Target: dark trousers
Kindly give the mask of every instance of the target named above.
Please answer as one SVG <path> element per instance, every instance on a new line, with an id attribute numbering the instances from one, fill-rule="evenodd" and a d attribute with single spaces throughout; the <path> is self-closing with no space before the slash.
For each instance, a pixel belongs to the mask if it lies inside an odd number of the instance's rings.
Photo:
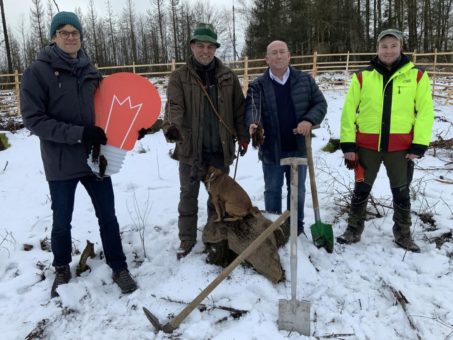
<path id="1" fill-rule="evenodd" d="M 278 164 L 268 164 L 262 163 L 265 186 L 264 194 L 265 204 L 265 210 L 268 212 L 282 214 L 282 187 L 285 179 L 286 179 L 287 194 L 287 209 L 290 210 L 290 197 L 291 189 L 290 185 L 291 175 L 291 167 L 288 165 L 282 166 Z M 304 223 L 305 184 L 307 171 L 307 166 L 301 164 L 298 168 L 298 230 L 300 233 L 303 229 Z M 281 158 L 290 157 L 295 157 L 293 153 L 283 154 Z"/>
<path id="2" fill-rule="evenodd" d="M 54 257 L 53 266 L 60 266 L 69 264 L 71 261 L 71 252 L 72 248 L 71 235 L 71 224 L 74 205 L 76 187 L 80 181 L 87 191 L 92 201 L 99 224 L 100 230 L 100 234 L 107 264 L 111 267 L 113 271 L 118 271 L 127 268 L 126 259 L 122 247 L 118 222 L 115 214 L 114 203 L 114 196 L 111 178 L 107 177 L 100 181 L 95 175 L 68 180 L 54 181 L 49 181 L 50 192 L 52 203 L 51 207 L 53 212 L 53 223 L 51 235 L 51 246 Z"/>
<path id="3" fill-rule="evenodd" d="M 179 216 L 178 220 L 179 236 L 180 240 L 195 242 L 197 238 L 198 202 L 198 198 L 201 180 L 212 162 L 201 165 L 196 169 L 191 165 L 179 162 L 180 193 L 180 199 L 178 207 Z M 208 217 L 209 220 L 210 215 L 214 216 L 215 210 L 210 197 L 209 198 L 207 203 Z M 229 166 L 221 166 L 218 164 L 213 165 L 218 167 L 225 173 L 229 174 Z"/>
<path id="4" fill-rule="evenodd" d="M 394 214 L 393 218 L 395 222 L 393 232 L 397 238 L 401 235 L 405 237 L 409 235 L 411 223 L 410 212 L 411 205 L 410 200 L 410 192 L 409 187 L 412 180 L 414 167 L 413 161 L 405 158 L 407 151 L 387 152 L 371 150 L 360 148 L 358 152 L 360 164 L 364 167 L 364 182 L 356 182 L 351 203 L 351 209 L 348 221 L 349 228 L 354 229 L 356 233 L 360 234 L 364 228 L 364 221 L 366 213 L 366 207 L 369 195 L 382 163 L 384 164 L 390 183 L 393 198 Z"/>

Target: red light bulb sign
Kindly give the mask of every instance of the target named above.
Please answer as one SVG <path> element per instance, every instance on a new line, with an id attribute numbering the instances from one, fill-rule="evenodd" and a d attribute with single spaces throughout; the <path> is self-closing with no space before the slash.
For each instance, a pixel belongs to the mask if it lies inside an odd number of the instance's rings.
<path id="1" fill-rule="evenodd" d="M 148 128 L 154 124 L 160 114 L 161 108 L 161 100 L 159 94 L 149 80 L 136 74 L 123 72 L 114 74 L 108 77 L 102 81 L 95 95 L 95 109 L 96 115 L 95 119 L 96 125 L 103 128 L 107 136 L 107 145 L 101 145 L 101 153 L 107 160 L 107 167 L 104 175 L 110 175 L 119 172 L 125 157 L 127 151 L 132 150 L 138 137 L 138 131 L 142 128 Z M 95 173 L 99 174 L 99 163 L 94 163 L 89 160 L 88 164 Z"/>

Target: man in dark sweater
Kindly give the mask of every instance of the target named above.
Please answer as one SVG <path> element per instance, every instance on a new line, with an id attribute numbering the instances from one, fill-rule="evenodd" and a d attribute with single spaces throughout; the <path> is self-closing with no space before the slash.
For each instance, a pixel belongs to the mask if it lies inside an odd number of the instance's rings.
<path id="1" fill-rule="evenodd" d="M 266 61 L 269 67 L 264 74 L 251 83 L 248 90 L 246 102 L 246 115 L 245 122 L 251 136 L 259 126 L 263 127 L 265 136 L 264 143 L 260 146 L 259 157 L 262 162 L 265 186 L 264 195 L 266 212 L 281 213 L 282 209 L 282 187 L 285 176 L 287 187 L 287 208 L 290 209 L 290 166 L 280 166 L 280 159 L 288 157 L 306 157 L 305 140 L 304 136 L 311 132 L 312 126 L 321 123 L 327 111 L 327 104 L 323 95 L 312 77 L 289 66 L 290 56 L 287 44 L 282 41 L 272 41 L 267 48 Z M 303 231 L 306 166 L 299 166 L 298 173 L 298 235 Z"/>

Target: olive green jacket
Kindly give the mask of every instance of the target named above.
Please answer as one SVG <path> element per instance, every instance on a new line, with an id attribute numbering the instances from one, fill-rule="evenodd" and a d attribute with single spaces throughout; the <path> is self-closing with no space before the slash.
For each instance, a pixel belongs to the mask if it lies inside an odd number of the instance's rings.
<path id="1" fill-rule="evenodd" d="M 185 65 L 172 72 L 167 89 L 167 101 L 162 129 L 166 133 L 170 126 L 176 127 L 182 136 L 182 140 L 176 142 L 176 146 L 172 156 L 175 159 L 187 164 L 193 165 L 195 161 L 202 161 L 201 153 L 203 136 L 202 123 L 206 95 L 201 87 L 201 81 L 191 64 L 191 58 Z M 223 151 L 225 165 L 230 165 L 235 157 L 235 140 L 248 143 L 249 137 L 244 124 L 244 111 L 245 99 L 237 76 L 216 57 L 216 69 L 215 74 L 217 87 L 218 103 L 217 111 L 227 127 L 219 121 L 219 133 Z"/>

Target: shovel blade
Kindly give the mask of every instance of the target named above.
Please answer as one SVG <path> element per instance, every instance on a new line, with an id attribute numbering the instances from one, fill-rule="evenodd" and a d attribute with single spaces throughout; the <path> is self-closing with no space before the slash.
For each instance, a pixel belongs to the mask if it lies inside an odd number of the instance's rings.
<path id="1" fill-rule="evenodd" d="M 316 247 L 321 248 L 321 247 L 325 248 L 327 252 L 332 253 L 334 248 L 334 238 L 332 226 L 330 224 L 326 224 L 318 221 L 310 227 L 311 232 L 313 241 Z"/>
<path id="2" fill-rule="evenodd" d="M 311 305 L 309 301 L 285 300 L 279 300 L 279 311 L 278 326 L 279 330 L 294 331 L 306 336 L 310 336 L 310 307 Z"/>

